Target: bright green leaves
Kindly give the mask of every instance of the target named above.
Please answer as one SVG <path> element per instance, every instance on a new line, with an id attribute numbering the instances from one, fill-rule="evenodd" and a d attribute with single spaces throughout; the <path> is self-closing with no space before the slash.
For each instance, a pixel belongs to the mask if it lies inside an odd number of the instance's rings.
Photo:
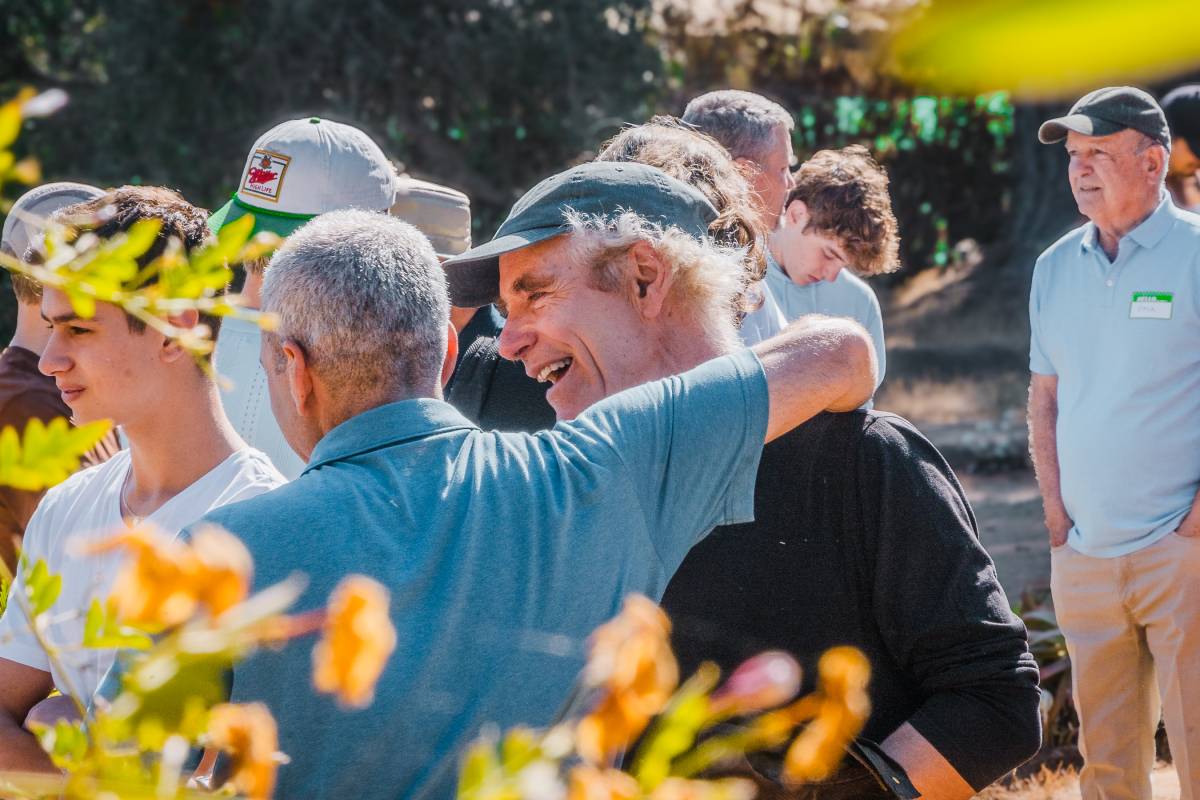
<path id="1" fill-rule="evenodd" d="M 457 797 L 461 800 L 520 800 L 521 774 L 544 763 L 552 775 L 554 767 L 548 759 L 544 742 L 553 740 L 524 727 L 518 727 L 509 731 L 498 743 L 492 739 L 484 738 L 471 745 L 466 754 L 460 774 Z"/>
<path id="2" fill-rule="evenodd" d="M 39 559 L 31 565 L 24 562 L 23 580 L 29 615 L 35 618 L 48 611 L 58 599 L 62 588 L 62 579 L 59 575 L 50 573 L 44 560 Z"/>
<path id="3" fill-rule="evenodd" d="M 78 468 L 81 458 L 108 433 L 112 425 L 105 419 L 73 428 L 65 418 L 59 417 L 46 424 L 37 418 L 32 418 L 26 426 L 23 438 L 19 438 L 15 429 L 10 426 L 0 431 L 0 485 L 28 491 L 39 491 L 62 482 Z"/>
<path id="4" fill-rule="evenodd" d="M 66 770 L 74 770 L 80 768 L 88 753 L 90 744 L 88 736 L 81 722 L 60 719 L 52 726 L 40 725 L 36 723 L 32 726 L 42 748 L 58 768 Z"/>
<path id="5" fill-rule="evenodd" d="M 121 624 L 110 607 L 95 599 L 90 606 L 85 619 L 85 628 L 82 642 L 85 647 L 104 649 L 148 649 L 152 644 L 152 640 L 143 632 L 135 628 Z"/>

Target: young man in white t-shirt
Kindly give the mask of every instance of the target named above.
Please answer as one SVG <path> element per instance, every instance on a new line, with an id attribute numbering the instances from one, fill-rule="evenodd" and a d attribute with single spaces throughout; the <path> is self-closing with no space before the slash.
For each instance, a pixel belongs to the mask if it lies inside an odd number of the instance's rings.
<path id="1" fill-rule="evenodd" d="M 179 344 L 125 314 L 117 305 L 99 303 L 94 318 L 79 318 L 64 293 L 46 288 L 40 309 L 52 332 L 38 367 L 53 378 L 77 423 L 106 418 L 121 426 L 129 446 L 104 464 L 82 471 L 48 492 L 30 520 L 23 542 L 28 563 L 44 558 L 51 572 L 62 575 L 62 592 L 51 612 L 54 621 L 45 633 L 57 645 L 78 645 L 82 639 L 83 620 L 92 599 L 106 596 L 119 566 L 120 554 L 91 557 L 76 555 L 68 540 L 97 540 L 126 524 L 150 523 L 172 534 L 214 508 L 266 492 L 285 482 L 266 456 L 244 444 L 225 417 L 215 383 Z M 53 768 L 33 737 L 22 728 L 29 711 L 55 688 L 87 701 L 113 661 L 113 651 L 65 650 L 54 667 L 32 634 L 26 616 L 14 598 L 0 621 L 0 770 Z M 141 261 L 148 262 L 164 250 L 168 237 L 178 238 L 189 251 L 209 239 L 206 214 L 169 190 L 150 187 L 122 187 L 92 201 L 67 208 L 55 216 L 69 220 L 93 219 L 99 236 L 109 236 L 144 218 L 164 221 L 159 239 Z M 218 321 L 189 311 L 171 319 L 176 326 L 193 327 L 202 321 L 217 330 Z M 19 576 L 11 597 L 20 597 L 23 587 Z"/>

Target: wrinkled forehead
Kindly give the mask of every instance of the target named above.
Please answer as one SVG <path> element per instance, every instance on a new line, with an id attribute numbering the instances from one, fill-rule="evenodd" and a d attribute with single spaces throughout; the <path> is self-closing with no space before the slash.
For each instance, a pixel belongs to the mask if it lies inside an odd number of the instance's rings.
<path id="1" fill-rule="evenodd" d="M 516 294 L 528 292 L 531 282 L 542 282 L 565 276 L 572 271 L 579 256 L 577 249 L 571 246 L 573 234 L 565 233 L 546 240 L 499 256 L 499 292 L 502 301 Z"/>
<path id="2" fill-rule="evenodd" d="M 1117 132 L 1103 136 L 1095 136 L 1083 134 L 1075 131 L 1068 131 L 1064 146 L 1069 149 L 1100 149 L 1112 152 L 1117 152 L 1132 149 L 1142 141 L 1143 135 L 1131 129 L 1124 129 Z"/>

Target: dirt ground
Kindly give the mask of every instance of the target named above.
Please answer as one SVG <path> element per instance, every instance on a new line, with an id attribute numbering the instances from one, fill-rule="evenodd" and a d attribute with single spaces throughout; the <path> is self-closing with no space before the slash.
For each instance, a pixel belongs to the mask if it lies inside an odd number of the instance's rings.
<path id="1" fill-rule="evenodd" d="M 1073 771 L 1047 772 L 1012 788 L 991 787 L 977 796 L 983 800 L 1077 800 L 1080 796 L 1077 777 Z M 1152 774 L 1153 800 L 1178 800 L 1180 793 L 1179 779 L 1175 769 L 1171 765 L 1160 764 Z"/>

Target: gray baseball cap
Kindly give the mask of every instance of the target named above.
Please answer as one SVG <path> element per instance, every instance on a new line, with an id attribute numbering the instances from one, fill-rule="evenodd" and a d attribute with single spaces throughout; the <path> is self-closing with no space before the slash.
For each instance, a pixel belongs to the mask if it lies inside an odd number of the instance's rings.
<path id="1" fill-rule="evenodd" d="M 452 304 L 461 307 L 478 307 L 495 301 L 499 295 L 499 257 L 564 233 L 569 229 L 565 213 L 570 210 L 583 215 L 607 217 L 630 211 L 662 226 L 674 226 L 699 239 L 707 235 L 709 226 L 719 213 L 699 191 L 653 167 L 636 163 L 590 162 L 554 175 L 540 182 L 518 200 L 492 240 L 448 260 L 443 265 L 447 276 Z"/>
<path id="2" fill-rule="evenodd" d="M 1170 149 L 1171 138 L 1163 110 L 1150 94 L 1136 87 L 1121 86 L 1101 88 L 1086 95 L 1074 104 L 1067 115 L 1044 122 L 1039 129 L 1038 136 L 1041 143 L 1050 144 L 1062 141 L 1072 131 L 1088 136 L 1107 136 L 1126 129 L 1137 130 Z"/>
<path id="3" fill-rule="evenodd" d="M 30 244 L 40 240 L 44 225 L 51 215 L 66 207 L 98 198 L 105 194 L 104 190 L 85 184 L 70 182 L 55 182 L 39 186 L 25 193 L 16 200 L 4 222 L 2 235 L 0 241 L 5 249 L 19 259 L 23 259 Z"/>

